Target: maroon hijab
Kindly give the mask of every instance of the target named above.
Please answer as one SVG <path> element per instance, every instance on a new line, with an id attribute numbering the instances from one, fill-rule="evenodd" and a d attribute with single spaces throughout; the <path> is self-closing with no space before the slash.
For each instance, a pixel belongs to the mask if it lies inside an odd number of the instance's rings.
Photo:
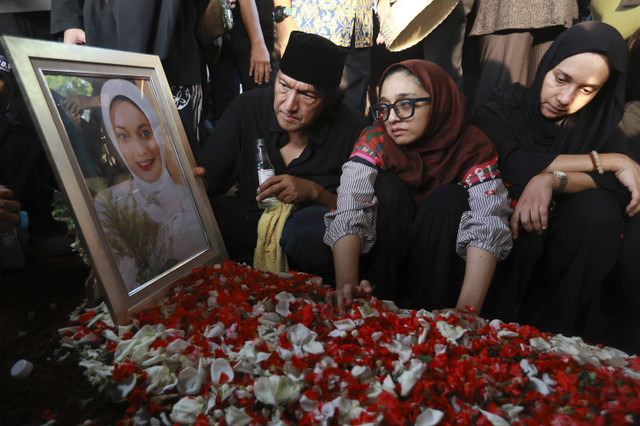
<path id="1" fill-rule="evenodd" d="M 404 67 L 417 77 L 432 98 L 432 102 L 426 130 L 421 138 L 408 145 L 400 146 L 395 143 L 388 134 L 384 134 L 384 162 L 387 169 L 407 182 L 414 195 L 414 200 L 419 204 L 436 187 L 442 184 L 460 182 L 471 167 L 488 161 L 498 155 L 492 143 L 480 129 L 470 124 L 466 108 L 466 99 L 446 72 L 434 63 L 421 60 L 408 60 L 389 67 L 382 76 L 380 82 L 380 88 L 391 69 L 398 67 Z"/>

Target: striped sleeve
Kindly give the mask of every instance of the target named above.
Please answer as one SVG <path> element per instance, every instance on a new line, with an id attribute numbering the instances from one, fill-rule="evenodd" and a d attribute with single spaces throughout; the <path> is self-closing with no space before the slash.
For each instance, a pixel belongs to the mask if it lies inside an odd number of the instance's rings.
<path id="1" fill-rule="evenodd" d="M 497 165 L 497 157 L 481 165 L 474 166 L 469 170 L 461 184 L 468 190 L 470 210 L 463 213 L 459 227 L 457 242 L 457 253 L 466 260 L 467 249 L 469 246 L 481 248 L 491 253 L 500 261 L 507 257 L 513 244 L 509 223 L 509 219 L 512 211 L 508 197 L 508 192 L 502 181 Z"/>
<path id="2" fill-rule="evenodd" d="M 347 235 L 357 235 L 362 242 L 362 252 L 367 253 L 373 246 L 376 240 L 376 218 L 378 201 L 374 194 L 374 184 L 378 174 L 378 170 L 370 164 L 364 164 L 358 161 L 348 161 L 343 165 L 339 188 L 337 192 L 337 208 L 327 213 L 324 219 L 326 227 L 324 242 L 332 248 L 337 240 Z"/>

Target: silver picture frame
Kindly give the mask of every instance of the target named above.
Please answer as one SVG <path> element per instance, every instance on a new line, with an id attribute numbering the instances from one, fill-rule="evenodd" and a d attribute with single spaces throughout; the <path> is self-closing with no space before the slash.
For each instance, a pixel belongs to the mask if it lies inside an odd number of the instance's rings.
<path id="1" fill-rule="evenodd" d="M 194 178 L 192 171 L 196 165 L 160 60 L 157 56 L 7 36 L 0 38 L 58 181 L 69 205 L 95 275 L 100 284 L 113 318 L 119 324 L 127 324 L 137 312 L 160 303 L 177 282 L 197 267 L 225 261 L 228 256 L 201 178 Z M 142 149 L 132 154 L 125 144 L 131 139 L 124 136 L 131 129 L 117 120 L 133 118 L 149 126 L 149 130 L 131 133 L 132 137 L 154 138 Z M 127 89 L 140 99 L 127 103 Z"/>

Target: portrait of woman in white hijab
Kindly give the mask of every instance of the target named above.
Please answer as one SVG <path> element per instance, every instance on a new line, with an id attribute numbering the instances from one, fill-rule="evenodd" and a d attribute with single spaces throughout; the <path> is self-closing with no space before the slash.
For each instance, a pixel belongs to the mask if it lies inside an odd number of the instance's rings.
<path id="1" fill-rule="evenodd" d="M 141 87 L 122 79 L 113 79 L 106 82 L 101 89 L 100 100 L 104 129 L 129 172 L 127 178 L 99 192 L 95 198 L 95 206 L 111 249 L 128 292 L 132 291 L 183 261 L 207 249 L 209 244 L 193 200 L 187 188 L 174 178 L 167 167 L 167 155 L 174 155 L 165 149 L 164 134 L 156 112 Z"/>

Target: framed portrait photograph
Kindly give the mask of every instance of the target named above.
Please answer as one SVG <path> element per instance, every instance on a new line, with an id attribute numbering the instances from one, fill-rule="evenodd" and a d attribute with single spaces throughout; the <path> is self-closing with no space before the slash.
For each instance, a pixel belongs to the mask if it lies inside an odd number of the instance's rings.
<path id="1" fill-rule="evenodd" d="M 155 56 L 22 38 L 3 36 L 0 41 L 4 47 L 61 188 L 65 194 L 97 278 L 100 282 L 115 322 L 126 324 L 134 313 L 160 302 L 176 282 L 197 266 L 221 262 L 228 257 L 201 179 L 194 178 L 192 172 L 196 165 L 159 58 Z"/>

